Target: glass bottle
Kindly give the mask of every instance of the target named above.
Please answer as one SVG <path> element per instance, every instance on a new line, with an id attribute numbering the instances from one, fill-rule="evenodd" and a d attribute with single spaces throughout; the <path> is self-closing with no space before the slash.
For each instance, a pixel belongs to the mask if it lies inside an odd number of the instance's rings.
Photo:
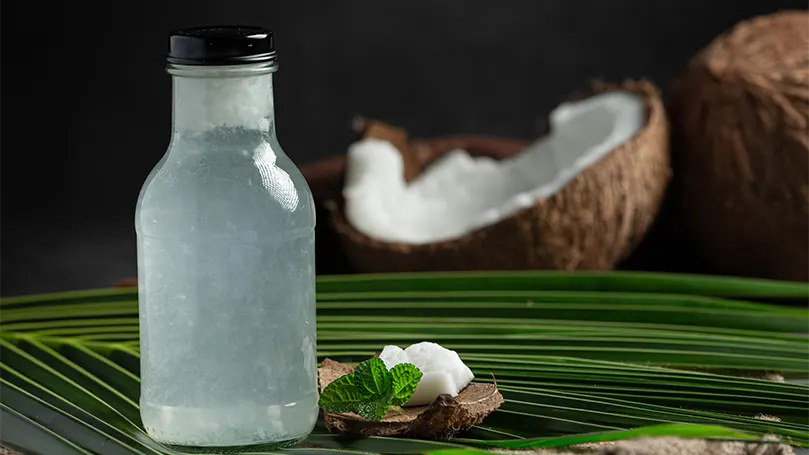
<path id="1" fill-rule="evenodd" d="M 210 448 L 284 444 L 304 438 L 312 431 L 318 411 L 316 355 L 314 243 L 315 214 L 311 192 L 301 173 L 282 150 L 276 138 L 273 108 L 272 74 L 277 68 L 271 30 L 253 27 L 210 27 L 175 30 L 170 36 L 168 71 L 173 77 L 173 130 L 169 148 L 143 184 L 136 211 L 141 352 L 141 415 L 147 433 L 157 441 L 173 445 Z"/>

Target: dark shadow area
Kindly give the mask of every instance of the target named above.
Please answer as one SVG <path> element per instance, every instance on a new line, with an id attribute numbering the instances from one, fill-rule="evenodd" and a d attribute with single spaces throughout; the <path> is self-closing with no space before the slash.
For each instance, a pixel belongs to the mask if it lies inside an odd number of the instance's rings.
<path id="1" fill-rule="evenodd" d="M 549 110 L 596 77 L 610 81 L 648 77 L 665 90 L 695 52 L 740 20 L 781 9 L 807 7 L 804 0 L 683 0 L 679 2 L 568 0 L 496 2 L 486 1 L 331 2 L 308 0 L 293 2 L 198 2 L 181 0 L 100 5 L 87 3 L 6 2 L 2 18 L 3 133 L 2 138 L 2 296 L 108 286 L 136 272 L 133 218 L 135 203 L 143 180 L 167 148 L 170 125 L 170 79 L 163 69 L 167 33 L 177 27 L 216 23 L 254 23 L 275 29 L 281 68 L 274 79 L 278 136 L 288 155 L 299 165 L 345 152 L 351 138 L 350 121 L 358 113 L 403 126 L 420 138 L 469 133 L 528 139 L 535 137 Z M 670 226 L 654 230 L 622 268 L 697 272 L 705 271 Z M 339 252 L 325 243 L 318 252 L 320 272 L 341 272 Z"/>

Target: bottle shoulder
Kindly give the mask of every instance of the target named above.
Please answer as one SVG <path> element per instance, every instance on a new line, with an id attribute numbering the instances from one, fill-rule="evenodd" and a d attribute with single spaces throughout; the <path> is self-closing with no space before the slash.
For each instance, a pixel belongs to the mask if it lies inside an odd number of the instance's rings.
<path id="1" fill-rule="evenodd" d="M 207 147 L 203 144 L 191 144 L 173 141 L 167 152 L 148 177 L 141 191 L 136 212 L 136 226 L 141 230 L 160 222 L 174 224 L 207 224 L 215 231 L 218 225 L 232 229 L 241 227 L 247 229 L 297 230 L 314 227 L 316 221 L 312 194 L 302 174 L 277 145 L 265 140 L 257 144 L 238 144 L 228 147 Z"/>

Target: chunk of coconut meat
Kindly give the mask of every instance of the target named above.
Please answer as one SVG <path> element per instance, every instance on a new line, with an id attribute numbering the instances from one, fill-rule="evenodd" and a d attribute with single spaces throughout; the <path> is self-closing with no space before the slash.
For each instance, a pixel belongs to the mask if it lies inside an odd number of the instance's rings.
<path id="1" fill-rule="evenodd" d="M 436 343 L 428 342 L 420 342 L 403 349 L 397 346 L 385 346 L 379 357 L 389 369 L 396 365 L 403 363 L 410 363 L 417 367 L 422 373 L 422 377 L 414 394 L 404 406 L 417 406 L 430 405 L 440 394 L 447 394 L 454 397 L 470 383 L 474 377 L 473 373 L 463 362 L 457 352 L 445 348 Z"/>
<path id="2" fill-rule="evenodd" d="M 402 156 L 392 144 L 386 141 L 370 138 L 353 143 L 349 148 L 344 192 L 345 214 L 352 226 L 369 237 L 382 241 L 421 244 L 452 240 L 482 227 L 496 223 L 556 193 L 580 173 L 620 145 L 630 140 L 645 125 L 645 109 L 643 99 L 635 94 L 623 91 L 612 91 L 579 101 L 560 104 L 550 115 L 551 133 L 533 143 L 514 157 L 498 161 L 487 157 L 472 157 L 464 150 L 453 150 L 435 162 L 409 184 L 405 182 Z"/>

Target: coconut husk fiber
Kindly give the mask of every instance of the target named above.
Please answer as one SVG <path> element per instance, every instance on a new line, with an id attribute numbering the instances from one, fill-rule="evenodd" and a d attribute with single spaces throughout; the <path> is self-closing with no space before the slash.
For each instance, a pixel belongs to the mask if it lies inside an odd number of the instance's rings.
<path id="1" fill-rule="evenodd" d="M 582 446 L 557 450 L 544 449 L 517 451 L 491 451 L 494 453 L 510 455 L 794 455 L 794 451 L 790 446 L 765 438 L 758 442 L 741 442 L 711 441 L 696 439 L 685 439 L 669 437 L 659 438 L 641 438 L 610 443 L 599 446 Z"/>
<path id="2" fill-rule="evenodd" d="M 481 422 L 503 403 L 503 398 L 495 384 L 470 384 L 459 392 L 458 396 L 440 395 L 431 405 L 402 408 L 402 412 L 390 411 L 381 422 L 370 421 L 352 413 L 336 414 L 324 413 L 324 421 L 330 431 L 353 435 L 376 436 L 396 436 L 427 439 L 443 439 L 450 438 L 458 432 L 469 428 Z M 329 384 L 340 377 L 352 372 L 355 368 L 326 358 L 318 369 L 321 392 Z"/>
<path id="3" fill-rule="evenodd" d="M 350 264 L 357 272 L 396 272 L 419 271 L 545 269 L 576 270 L 611 270 L 636 247 L 656 217 L 670 177 L 668 122 L 657 87 L 647 81 L 628 81 L 621 84 L 597 84 L 590 94 L 614 90 L 625 90 L 641 95 L 646 103 L 646 126 L 630 140 L 581 173 L 557 193 L 508 218 L 450 241 L 417 245 L 377 241 L 356 230 L 344 216 L 341 198 L 333 198 L 325 203 L 330 213 L 330 220 Z M 403 129 L 365 128 L 364 137 L 386 138 L 402 152 L 407 178 L 412 178 L 439 156 L 455 148 L 466 149 L 475 154 L 502 158 L 520 152 L 525 143 L 462 138 L 433 141 L 409 141 Z"/>
<path id="4" fill-rule="evenodd" d="M 741 22 L 728 32 L 717 38 L 692 59 L 675 85 L 670 101 L 674 146 L 675 179 L 673 187 L 677 219 L 698 252 L 716 273 L 809 281 L 809 13 L 805 11 L 786 11 Z"/>
<path id="5" fill-rule="evenodd" d="M 793 447 L 782 443 L 775 436 L 764 436 L 760 440 L 751 442 L 731 441 L 716 441 L 700 439 L 689 439 L 673 437 L 659 437 L 651 438 L 647 437 L 625 440 L 583 444 L 557 449 L 517 450 L 492 450 L 493 453 L 509 455 L 794 455 Z M 757 414 L 756 418 L 767 420 L 780 421 L 777 417 Z"/>
<path id="6" fill-rule="evenodd" d="M 625 440 L 582 444 L 556 449 L 518 450 L 492 450 L 493 453 L 508 455 L 795 455 L 793 448 L 786 444 L 781 443 L 777 437 L 771 436 L 764 436 L 758 441 L 747 442 L 733 441 L 716 441 L 700 439 L 689 439 L 673 437 L 647 437 Z M 724 372 L 730 375 L 753 378 L 778 382 L 784 382 L 784 377 L 775 372 L 762 372 L 729 370 Z M 754 417 L 765 420 L 780 421 L 779 417 L 760 414 Z"/>
<path id="7" fill-rule="evenodd" d="M 793 447 L 782 443 L 776 436 L 764 436 L 758 441 L 745 442 L 737 441 L 716 441 L 701 439 L 689 439 L 673 437 L 646 437 L 634 439 L 581 444 L 557 449 L 516 450 L 508 450 L 494 449 L 493 453 L 509 455 L 795 455 Z M 776 372 L 765 372 L 730 370 L 722 371 L 714 369 L 713 373 L 717 373 L 780 382 L 784 382 L 783 376 Z M 775 421 L 781 421 L 778 417 L 758 413 L 754 418 Z"/>

